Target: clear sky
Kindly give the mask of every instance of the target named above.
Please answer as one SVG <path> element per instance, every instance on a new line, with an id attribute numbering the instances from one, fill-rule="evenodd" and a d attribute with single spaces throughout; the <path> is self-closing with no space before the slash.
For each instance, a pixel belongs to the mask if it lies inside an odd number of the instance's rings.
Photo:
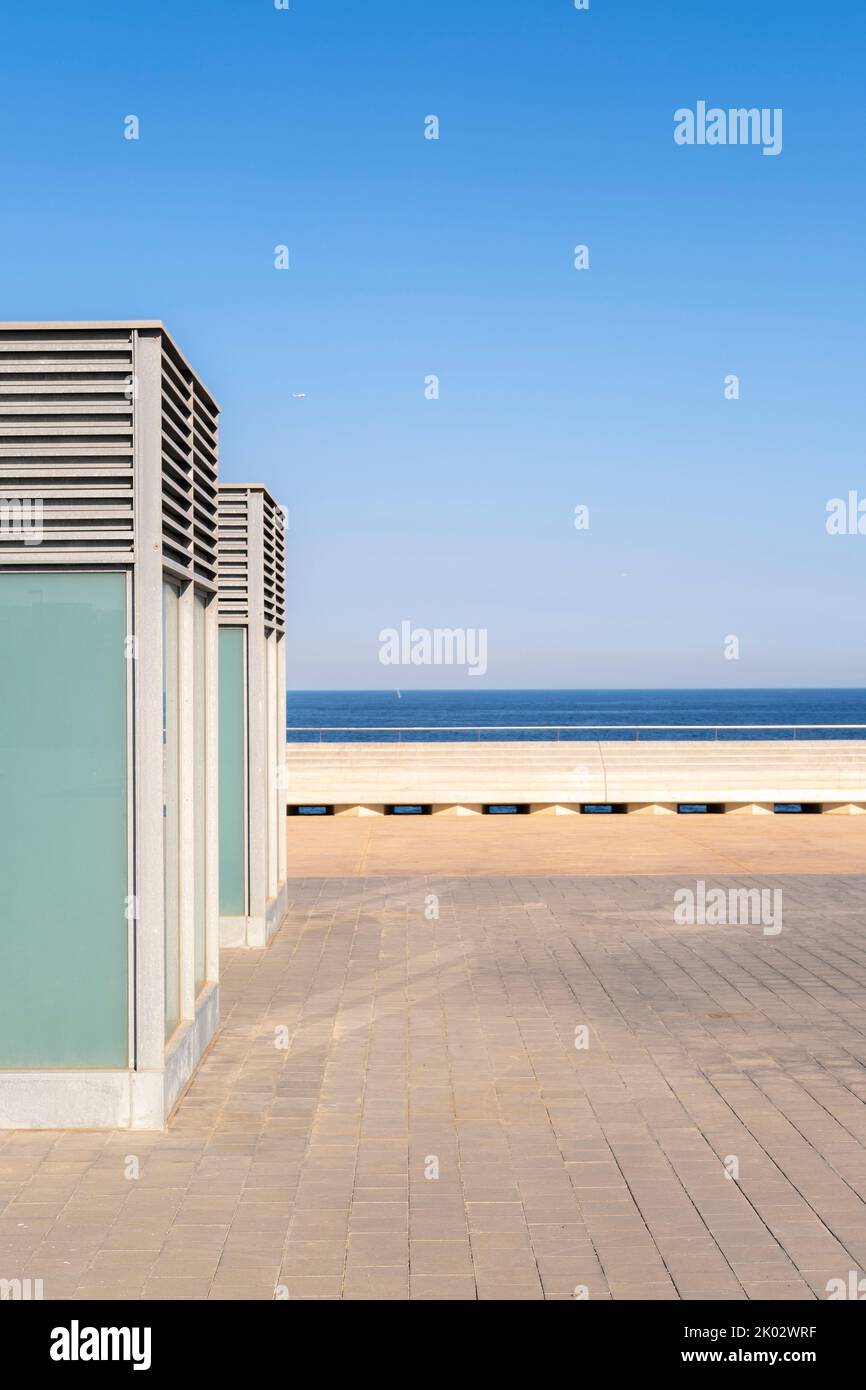
<path id="1" fill-rule="evenodd" d="M 592 0 L 586 12 L 565 0 L 294 0 L 285 12 L 268 0 L 154 0 L 150 3 L 44 1 L 4 8 L 0 52 L 1 310 L 5 319 L 162 318 L 222 406 L 221 477 L 265 482 L 289 507 L 289 681 L 294 688 L 866 685 L 864 590 L 866 536 L 828 536 L 825 504 L 856 489 L 864 499 L 864 225 L 866 6 L 862 0 Z M 417 627 L 486 628 L 488 674 L 475 679 L 449 666 L 394 669 L 379 662 L 379 632 L 407 620 Z M 783 152 L 767 158 L 758 146 L 677 146 L 673 112 L 707 105 L 783 109 Z M 290 270 L 274 269 L 274 247 L 289 246 Z M 574 270 L 575 245 L 589 246 L 589 270 Z M 589 530 L 574 529 L 575 506 L 589 506 Z M 425 400 L 425 377 L 440 377 L 440 399 Z M 740 376 L 740 399 L 725 400 L 727 375 Z M 726 636 L 739 637 L 740 660 L 724 659 Z M 126 116 L 139 117 L 140 139 L 124 139 Z M 423 138 L 428 115 L 440 119 L 439 141 Z"/>

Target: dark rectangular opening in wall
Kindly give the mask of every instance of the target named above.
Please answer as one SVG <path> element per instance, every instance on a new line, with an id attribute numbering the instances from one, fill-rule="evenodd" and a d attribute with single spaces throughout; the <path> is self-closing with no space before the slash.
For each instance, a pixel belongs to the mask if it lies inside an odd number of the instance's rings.
<path id="1" fill-rule="evenodd" d="M 391 815 L 427 815 L 432 813 L 432 807 L 429 805 L 404 805 L 400 805 L 386 806 L 385 813 Z"/>
<path id="2" fill-rule="evenodd" d="M 313 816 L 334 815 L 334 808 L 330 805 L 305 805 L 291 806 L 287 806 L 287 814 L 290 816 L 296 815 L 301 816 Z"/>
<path id="3" fill-rule="evenodd" d="M 529 808 L 527 804 L 497 804 L 493 805 L 485 805 L 483 808 L 483 814 L 494 814 L 498 815 L 507 814 L 528 814 Z"/>
<path id="4" fill-rule="evenodd" d="M 820 804 L 812 803 L 775 803 L 773 809 L 775 814 L 820 814 L 821 809 Z"/>
<path id="5" fill-rule="evenodd" d="M 677 805 L 677 810 L 679 814 L 712 814 L 722 812 L 723 808 L 721 804 L 699 803 L 685 803 Z"/>
<path id="6" fill-rule="evenodd" d="M 624 805 L 620 804 L 594 804 L 582 804 L 580 808 L 581 814 L 613 814 L 624 813 Z"/>

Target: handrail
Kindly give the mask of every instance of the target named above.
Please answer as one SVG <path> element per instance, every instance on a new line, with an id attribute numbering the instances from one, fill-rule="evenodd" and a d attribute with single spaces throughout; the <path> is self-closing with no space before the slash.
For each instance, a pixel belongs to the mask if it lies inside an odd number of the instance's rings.
<path id="1" fill-rule="evenodd" d="M 524 733 L 543 733 L 554 736 L 557 744 L 562 741 L 561 735 L 576 732 L 594 733 L 599 744 L 606 741 L 602 736 L 617 733 L 631 733 L 635 742 L 640 741 L 641 733 L 686 732 L 702 732 L 712 736 L 710 741 L 725 742 L 725 734 L 741 731 L 776 733 L 787 733 L 792 741 L 797 741 L 799 731 L 866 731 L 866 724 L 862 723 L 816 724 L 639 724 L 612 725 L 608 724 L 525 725 L 347 726 L 286 726 L 286 741 L 301 746 L 316 739 L 293 739 L 294 734 L 318 736 L 319 746 L 325 743 L 324 734 L 349 735 L 349 742 L 364 742 L 358 735 L 382 734 L 390 736 L 390 740 L 399 744 L 410 734 L 435 734 L 438 738 L 416 741 L 421 744 L 447 741 L 449 735 L 463 733 L 474 735 L 474 741 L 480 745 L 484 734 L 519 732 Z"/>

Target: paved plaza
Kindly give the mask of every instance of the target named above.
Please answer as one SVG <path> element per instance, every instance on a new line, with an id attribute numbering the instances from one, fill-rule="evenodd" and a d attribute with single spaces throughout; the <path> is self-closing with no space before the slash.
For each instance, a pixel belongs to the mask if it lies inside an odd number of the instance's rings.
<path id="1" fill-rule="evenodd" d="M 224 953 L 223 1027 L 165 1134 L 7 1133 L 0 1135 L 0 1277 L 42 1279 L 45 1298 L 340 1299 L 813 1299 L 866 1264 L 866 875 L 712 878 L 712 884 L 782 889 L 783 928 L 773 935 L 756 925 L 677 925 L 673 894 L 689 880 L 669 877 L 400 877 L 295 879 L 289 920 L 268 951 Z"/>
<path id="2" fill-rule="evenodd" d="M 293 816 L 288 819 L 289 874 L 300 876 L 366 877 L 410 874 L 499 875 L 616 875 L 706 873 L 858 873 L 866 870 L 866 816 L 797 814 L 753 815 L 677 814 L 659 815 L 589 815 L 377 816 L 366 818 Z"/>

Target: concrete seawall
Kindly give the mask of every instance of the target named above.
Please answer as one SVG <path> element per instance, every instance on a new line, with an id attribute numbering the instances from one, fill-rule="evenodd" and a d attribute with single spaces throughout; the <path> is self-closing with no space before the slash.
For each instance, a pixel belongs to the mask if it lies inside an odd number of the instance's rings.
<path id="1" fill-rule="evenodd" d="M 339 815 L 381 814 L 393 806 L 421 805 L 437 814 L 479 814 L 492 805 L 517 805 L 537 814 L 572 814 L 586 806 L 607 805 L 636 814 L 672 814 L 682 804 L 699 804 L 730 813 L 771 814 L 775 804 L 797 804 L 826 813 L 851 814 L 866 813 L 866 740 L 788 740 L 650 741 L 622 741 L 331 743 L 288 743 L 287 748 L 287 798 L 290 810 L 302 806 L 327 806 Z"/>

